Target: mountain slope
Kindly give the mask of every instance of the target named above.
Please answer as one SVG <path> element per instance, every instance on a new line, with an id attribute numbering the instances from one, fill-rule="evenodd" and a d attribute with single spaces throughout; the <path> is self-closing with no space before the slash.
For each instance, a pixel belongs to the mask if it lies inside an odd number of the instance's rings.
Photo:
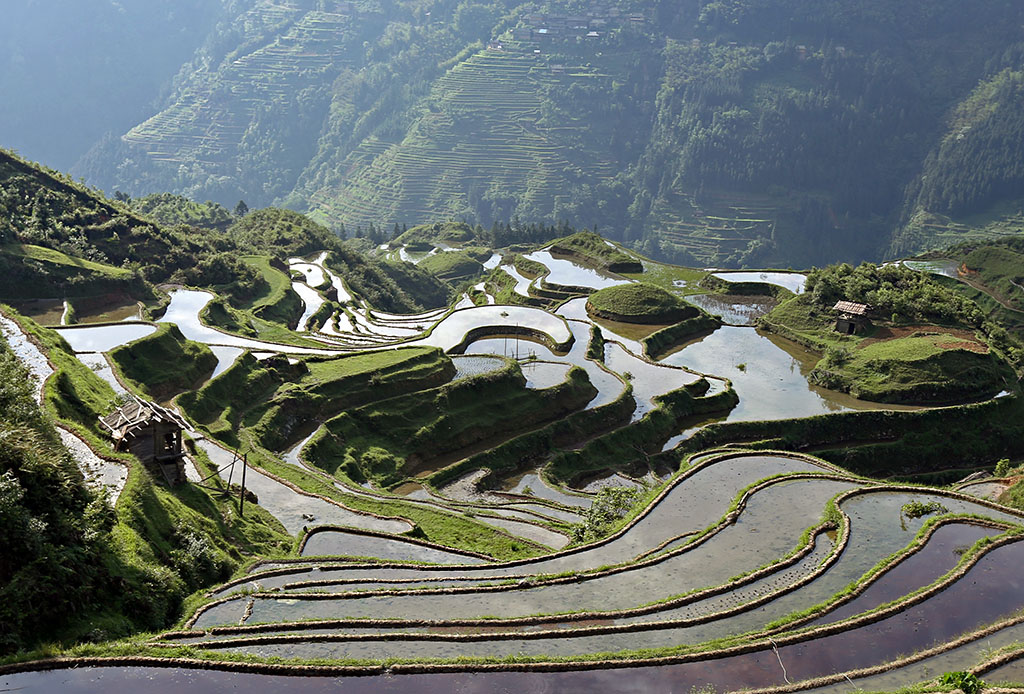
<path id="1" fill-rule="evenodd" d="M 966 4 L 952 0 L 851 1 L 767 0 L 584 2 L 553 0 L 541 6 L 511 1 L 282 2 L 254 0 L 239 6 L 219 52 L 203 49 L 179 77 L 177 89 L 158 114 L 95 149 L 75 170 L 97 184 L 138 194 L 170 190 L 232 206 L 240 197 L 256 207 L 273 203 L 305 211 L 327 227 L 362 234 L 363 229 L 454 218 L 489 226 L 493 221 L 566 219 L 578 226 L 599 224 L 608 234 L 654 256 L 696 265 L 800 265 L 883 256 L 892 249 L 926 248 L 950 240 L 939 224 L 906 224 L 918 213 L 967 214 L 1017 194 L 1016 151 L 1022 140 L 1014 119 L 1024 7 L 1002 0 Z M 966 119 L 975 124 L 966 144 L 949 135 Z M 987 170 L 978 180 L 964 180 L 962 170 Z"/>

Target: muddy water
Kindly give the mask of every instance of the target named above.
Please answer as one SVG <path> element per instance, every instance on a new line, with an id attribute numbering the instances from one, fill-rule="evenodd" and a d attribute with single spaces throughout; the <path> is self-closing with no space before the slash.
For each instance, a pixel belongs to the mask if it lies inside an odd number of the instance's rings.
<path id="1" fill-rule="evenodd" d="M 1020 684 L 1024 683 L 1024 656 L 1014 661 L 987 672 L 983 676 L 984 680 L 990 684 L 1009 682 Z M 1006 641 L 1006 645 L 1017 642 L 1024 641 L 1024 626 L 1016 626 L 1007 638 L 998 640 Z M 986 644 L 990 647 L 999 647 L 995 644 Z M 987 641 L 995 640 L 990 637 Z M 955 669 L 965 669 L 961 667 Z"/>
<path id="2" fill-rule="evenodd" d="M 61 325 L 65 309 L 64 301 L 60 299 L 36 299 L 24 301 L 4 301 L 24 316 L 31 318 L 41 325 L 48 326 L 54 326 Z"/>
<path id="3" fill-rule="evenodd" d="M 636 407 L 631 418 L 632 423 L 637 421 L 656 407 L 655 398 L 699 380 L 700 376 L 685 370 L 648 362 L 633 355 L 620 345 L 612 342 L 606 342 L 604 361 L 607 367 L 621 375 L 632 384 Z"/>
<path id="4" fill-rule="evenodd" d="M 821 467 L 805 461 L 777 456 L 741 456 L 719 462 L 697 471 L 671 489 L 665 497 L 622 535 L 604 544 L 567 554 L 505 567 L 486 567 L 486 575 L 512 576 L 569 571 L 583 571 L 601 566 L 621 563 L 648 552 L 653 548 L 682 534 L 699 530 L 717 523 L 726 512 L 733 499 L 744 487 L 771 475 L 786 472 L 822 472 Z M 353 568 L 324 571 L 320 579 L 366 578 L 366 569 Z M 402 569 L 374 569 L 374 578 L 390 578 Z M 461 575 L 472 576 L 477 570 L 471 568 L 460 571 Z"/>
<path id="5" fill-rule="evenodd" d="M 724 271 L 712 273 L 716 277 L 731 282 L 753 282 L 771 284 L 783 287 L 797 294 L 803 293 L 806 276 L 800 273 L 784 272 L 763 272 L 755 271 L 751 272 L 741 271 Z"/>
<path id="6" fill-rule="evenodd" d="M 76 355 L 77 358 L 98 376 L 110 385 L 114 392 L 120 395 L 128 394 L 127 391 L 114 376 L 113 371 L 105 356 L 101 353 L 81 353 Z"/>
<path id="7" fill-rule="evenodd" d="M 846 694 L 853 691 L 883 691 L 894 691 L 915 683 L 934 681 L 946 672 L 972 669 L 985 659 L 990 651 L 1014 644 L 1024 639 L 1024 624 L 1011 626 L 952 650 L 882 674 L 852 679 L 853 684 L 844 679 L 840 683 L 802 691 L 818 694 Z M 1013 679 L 1009 677 L 1000 677 L 997 671 L 983 673 L 982 677 L 989 685 Z M 1024 670 L 1019 670 L 1020 677 L 1024 677 Z"/>
<path id="8" fill-rule="evenodd" d="M 549 486 L 537 472 L 527 472 L 519 476 L 506 479 L 502 489 L 517 494 L 530 495 L 568 505 L 589 508 L 592 502 L 589 496 L 570 494 L 559 489 Z"/>
<path id="9" fill-rule="evenodd" d="M 341 531 L 325 530 L 310 535 L 303 549 L 302 556 L 332 555 L 337 556 L 372 557 L 389 561 L 404 562 L 421 562 L 443 564 L 473 565 L 485 563 L 480 558 L 420 545 L 397 538 L 381 537 Z"/>
<path id="10" fill-rule="evenodd" d="M 498 371 L 504 367 L 506 362 L 499 358 L 487 356 L 466 356 L 456 355 L 452 357 L 452 361 L 456 369 L 456 373 L 452 380 L 457 380 Z"/>
<path id="11" fill-rule="evenodd" d="M 941 593 L 898 614 L 878 622 L 807 642 L 780 646 L 777 653 L 770 647 L 743 655 L 659 668 L 638 668 L 633 671 L 634 682 L 642 682 L 646 671 L 669 671 L 683 683 L 710 683 L 719 690 L 750 686 L 768 686 L 785 683 L 785 677 L 796 681 L 886 662 L 900 653 L 907 653 L 934 646 L 1024 607 L 1024 578 L 1015 570 L 1024 559 L 1024 543 L 1018 542 L 992 551 L 960 581 Z M 555 644 L 548 638 L 501 641 L 482 640 L 456 643 L 424 642 L 424 650 L 440 656 L 469 655 L 495 655 L 495 645 L 513 653 L 543 654 L 560 649 L 565 642 L 577 644 L 582 652 L 601 652 L 607 650 L 607 636 L 571 638 L 560 636 Z M 335 642 L 252 646 L 237 650 L 263 656 L 280 655 L 360 657 L 395 642 Z M 672 628 L 651 633 L 667 643 L 687 643 L 673 639 Z M 627 649 L 637 642 L 637 634 L 618 635 Z M 779 664 L 780 658 L 786 669 L 785 676 Z"/>
<path id="12" fill-rule="evenodd" d="M 963 550 L 971 546 L 979 539 L 999 535 L 1001 530 L 965 523 L 942 525 L 929 539 L 924 548 L 887 571 L 859 596 L 810 624 L 815 626 L 837 622 L 874 608 L 905 595 L 936 580 L 941 576 L 954 568 L 959 561 Z"/>
<path id="13" fill-rule="evenodd" d="M 110 504 L 115 504 L 127 480 L 128 469 L 123 463 L 106 460 L 97 456 L 85 442 L 72 433 L 58 426 L 57 431 L 63 443 L 77 463 L 87 485 L 95 489 L 104 489 L 109 495 Z"/>
<path id="14" fill-rule="evenodd" d="M 35 344 L 30 341 L 17 322 L 5 316 L 0 313 L 0 332 L 14 356 L 28 369 L 31 378 L 37 382 L 36 395 L 37 402 L 42 402 L 42 388 L 47 378 L 54 373 L 46 357 Z"/>
<path id="15" fill-rule="evenodd" d="M 411 529 L 411 525 L 405 521 L 378 518 L 346 509 L 318 498 L 300 494 L 284 484 L 250 468 L 247 472 L 246 486 L 256 494 L 259 500 L 259 505 L 281 521 L 289 533 L 298 534 L 303 527 L 330 524 L 345 525 L 382 532 L 402 533 Z M 197 446 L 203 449 L 214 464 L 221 468 L 230 465 L 233 454 L 207 440 L 196 441 Z M 240 484 L 241 466 L 237 462 L 232 482 Z M 220 476 L 227 481 L 230 473 L 228 469 L 222 469 Z"/>
<path id="16" fill-rule="evenodd" d="M 837 493 L 852 488 L 852 483 L 813 479 L 784 481 L 755 494 L 737 523 L 728 527 L 700 546 L 640 569 L 625 571 L 580 582 L 503 592 L 500 597 L 487 593 L 429 596 L 408 595 L 371 597 L 362 599 L 305 601 L 291 605 L 275 600 L 257 599 L 249 623 L 351 617 L 429 619 L 443 613 L 447 618 L 514 617 L 535 614 L 626 609 L 698 588 L 722 584 L 738 573 L 750 571 L 785 554 L 796 545 L 801 532 L 816 521 L 826 500 Z M 801 509 L 777 519 L 779 507 Z"/>
<path id="17" fill-rule="evenodd" d="M 1007 483 L 996 481 L 980 482 L 966 485 L 958 489 L 960 492 L 980 498 L 994 501 L 998 499 L 1001 494 L 1007 490 L 1009 486 Z"/>

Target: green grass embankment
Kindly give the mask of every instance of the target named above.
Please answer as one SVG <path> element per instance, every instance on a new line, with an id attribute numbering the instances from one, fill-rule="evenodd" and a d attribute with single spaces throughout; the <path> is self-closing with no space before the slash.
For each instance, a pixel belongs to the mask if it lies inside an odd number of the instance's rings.
<path id="1" fill-rule="evenodd" d="M 711 396 L 703 397 L 708 385 L 704 379 L 655 398 L 656 406 L 639 421 L 628 426 L 617 429 L 590 441 L 582 449 L 561 452 L 554 456 L 544 471 L 559 482 L 572 482 L 583 476 L 606 470 L 626 470 L 640 462 L 647 466 L 661 450 L 662 443 L 678 432 L 678 426 L 683 418 L 730 410 L 738 401 L 735 391 L 728 389 Z"/>
<path id="2" fill-rule="evenodd" d="M 60 298 L 90 296 L 113 293 L 125 293 L 136 299 L 151 300 L 154 294 L 149 284 L 140 276 L 127 269 L 70 256 L 54 249 L 25 244 L 2 244 L 0 248 L 0 299 Z"/>
<path id="3" fill-rule="evenodd" d="M 721 319 L 708 313 L 702 309 L 698 309 L 698 314 L 673 325 L 668 326 L 655 332 L 641 340 L 645 354 L 649 359 L 658 360 L 665 354 L 685 342 L 704 334 L 712 332 L 722 325 Z"/>
<path id="4" fill-rule="evenodd" d="M 805 418 L 770 421 L 711 423 L 663 456 L 666 465 L 676 465 L 688 455 L 707 449 L 736 444 L 751 448 L 808 451 L 856 474 L 874 477 L 906 478 L 924 473 L 934 474 L 972 466 L 990 465 L 1002 458 L 1024 455 L 1024 405 L 1018 397 L 1007 397 L 976 404 L 914 411 L 865 411 L 825 414 Z"/>
<path id="5" fill-rule="evenodd" d="M 611 272 L 642 273 L 644 269 L 642 263 L 619 248 L 606 242 L 602 237 L 595 233 L 587 231 L 583 231 L 553 242 L 550 247 L 552 253 L 574 256 L 585 263 Z"/>
<path id="6" fill-rule="evenodd" d="M 583 407 L 596 393 L 582 369 L 573 368 L 563 383 L 541 391 L 524 388 L 525 381 L 517 365 L 511 361 L 504 369 L 451 383 L 442 387 L 389 399 L 345 412 L 325 424 L 326 435 L 319 437 L 306 449 L 307 459 L 332 474 L 340 471 L 354 480 L 373 479 L 379 486 L 387 486 L 400 480 L 407 471 L 429 463 L 435 459 L 499 437 L 507 439 L 524 430 L 566 415 Z"/>
<path id="7" fill-rule="evenodd" d="M 481 274 L 484 270 L 482 263 L 466 251 L 448 251 L 438 253 L 425 258 L 418 264 L 419 268 L 440 279 L 448 281 L 470 278 Z"/>
<path id="8" fill-rule="evenodd" d="M 266 290 L 236 308 L 245 311 L 249 311 L 255 316 L 264 320 L 288 326 L 294 326 L 303 313 L 303 302 L 291 287 L 291 280 L 285 265 L 280 261 L 273 260 L 266 256 L 241 256 L 240 259 L 247 265 L 256 270 L 266 283 Z"/>
<path id="9" fill-rule="evenodd" d="M 44 387 L 44 407 L 51 419 L 78 433 L 99 456 L 126 464 L 129 476 L 115 508 L 94 502 L 74 513 L 74 532 L 63 536 L 60 548 L 48 552 L 43 561 L 31 561 L 32 586 L 5 592 L 5 607 L 19 614 L 49 617 L 24 634 L 4 633 L 21 639 L 24 646 L 42 639 L 65 646 L 81 640 L 106 640 L 139 631 L 167 628 L 179 618 L 190 594 L 225 579 L 251 555 L 281 556 L 291 548 L 291 540 L 277 521 L 259 507 L 239 519 L 232 502 L 189 484 L 170 488 L 154 479 L 150 471 L 130 455 L 113 452 L 110 440 L 98 426 L 99 417 L 110 412 L 118 398 L 108 384 L 80 362 L 59 335 L 19 316 L 19 322 L 47 355 L 55 371 Z M 60 489 L 47 495 L 47 506 L 63 514 L 67 495 L 86 495 L 77 467 L 72 462 L 62 474 Z M 45 598 L 46 608 L 34 594 L 37 588 Z M 201 470 L 205 457 L 197 456 Z"/>
<path id="10" fill-rule="evenodd" d="M 946 403 L 977 399 L 993 395 L 1013 380 L 1012 370 L 970 329 L 963 327 L 894 324 L 883 320 L 860 335 L 842 335 L 834 330 L 835 312 L 818 306 L 805 294 L 781 303 L 760 321 L 761 327 L 822 353 L 823 357 L 809 376 L 812 383 L 877 402 Z"/>
<path id="11" fill-rule="evenodd" d="M 238 431 L 244 427 L 246 435 L 253 437 L 255 442 L 271 450 L 280 450 L 288 445 L 296 428 L 310 421 L 325 419 L 344 409 L 420 389 L 434 387 L 450 379 L 454 371 L 451 361 L 437 348 L 416 347 L 359 354 L 331 359 L 312 359 L 293 365 L 282 357 L 259 361 L 246 353 L 230 368 L 198 391 L 183 394 L 177 401 L 186 413 L 218 439 L 233 447 L 239 445 Z"/>
<path id="12" fill-rule="evenodd" d="M 153 334 L 119 347 L 110 352 L 110 359 L 121 375 L 130 385 L 154 398 L 163 399 L 169 396 L 192 388 L 211 375 L 217 364 L 217 358 L 208 346 L 185 339 L 178 328 L 174 324 L 162 323 Z"/>
<path id="13" fill-rule="evenodd" d="M 686 319 L 696 317 L 699 313 L 698 309 L 665 290 L 656 286 L 637 282 L 602 289 L 590 295 L 586 303 L 587 312 L 593 316 L 619 322 L 646 324 L 663 324 L 676 323 Z"/>
<path id="14" fill-rule="evenodd" d="M 936 403 L 960 402 L 994 395 L 1012 380 L 1012 373 L 986 349 L 984 353 L 973 351 L 971 347 L 980 348 L 978 344 L 944 332 L 940 328 L 934 333 L 916 333 L 906 337 L 867 344 L 851 351 L 826 350 L 826 355 L 809 375 L 811 382 L 833 389 L 848 392 L 855 397 L 876 402 L 913 402 Z"/>
<path id="15" fill-rule="evenodd" d="M 559 419 L 539 429 L 517 436 L 487 450 L 468 457 L 433 474 L 426 480 L 432 487 L 439 488 L 474 470 L 485 469 L 504 475 L 542 462 L 560 449 L 620 427 L 626 424 L 635 407 L 631 386 L 627 385 L 618 398 L 612 402 L 597 408 L 581 410 Z"/>

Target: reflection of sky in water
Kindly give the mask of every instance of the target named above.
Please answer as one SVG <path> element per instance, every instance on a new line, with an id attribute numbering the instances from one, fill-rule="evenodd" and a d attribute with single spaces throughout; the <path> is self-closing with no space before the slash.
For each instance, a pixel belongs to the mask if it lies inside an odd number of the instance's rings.
<path id="1" fill-rule="evenodd" d="M 544 278 L 545 282 L 560 285 L 586 287 L 598 289 L 630 283 L 630 280 L 615 277 L 609 273 L 604 272 L 587 267 L 569 260 L 555 257 L 548 251 L 538 251 L 523 257 L 545 265 L 551 272 Z"/>
<path id="2" fill-rule="evenodd" d="M 714 276 L 730 282 L 758 282 L 778 285 L 798 294 L 803 292 L 806 276 L 798 273 L 781 272 L 738 271 L 736 272 L 714 272 Z"/>
<path id="3" fill-rule="evenodd" d="M 811 386 L 806 379 L 817 360 L 817 356 L 779 338 L 762 335 L 752 328 L 725 326 L 695 343 L 664 358 L 663 363 L 681 366 L 730 379 L 739 397 L 739 404 L 726 416 L 726 421 L 772 420 L 809 416 L 852 409 L 919 409 L 859 401 L 851 396 Z"/>
<path id="4" fill-rule="evenodd" d="M 125 324 L 127 325 L 108 325 L 85 328 L 70 328 L 58 329 L 59 333 L 71 346 L 75 352 L 105 352 L 127 343 L 149 335 L 156 331 L 156 327 L 151 325 Z"/>
<path id="5" fill-rule="evenodd" d="M 719 315 L 725 323 L 734 325 L 751 326 L 756 324 L 757 319 L 769 312 L 774 306 L 776 302 L 768 297 L 740 297 L 718 294 L 686 296 L 686 301 L 699 307 L 713 315 Z"/>

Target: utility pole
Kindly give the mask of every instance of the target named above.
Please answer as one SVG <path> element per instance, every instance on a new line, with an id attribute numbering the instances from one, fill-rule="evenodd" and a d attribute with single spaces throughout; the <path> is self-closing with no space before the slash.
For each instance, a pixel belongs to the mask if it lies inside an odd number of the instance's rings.
<path id="1" fill-rule="evenodd" d="M 247 458 L 247 453 L 242 456 L 243 465 L 242 472 L 242 476 L 240 498 L 239 513 L 240 517 L 244 517 L 244 507 L 246 487 L 245 488 L 246 480 Z"/>

